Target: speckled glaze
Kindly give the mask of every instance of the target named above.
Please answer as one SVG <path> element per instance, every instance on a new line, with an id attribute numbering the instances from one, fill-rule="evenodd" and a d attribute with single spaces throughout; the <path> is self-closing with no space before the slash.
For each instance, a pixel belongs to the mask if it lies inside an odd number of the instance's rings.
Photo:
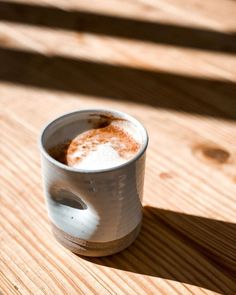
<path id="1" fill-rule="evenodd" d="M 64 115 L 52 121 L 43 129 L 40 140 L 40 147 L 42 163 L 43 187 L 46 200 L 49 217 L 52 224 L 53 233 L 59 242 L 72 251 L 79 254 L 87 256 L 103 256 L 113 254 L 122 250 L 132 243 L 139 233 L 142 217 L 142 200 L 145 162 L 145 153 L 148 142 L 148 137 L 145 128 L 134 118 L 124 113 L 112 110 L 96 109 L 90 110 L 81 110 Z M 92 127 L 86 126 L 86 118 L 96 114 L 106 114 L 125 119 L 129 121 L 133 124 L 136 135 L 140 136 L 141 147 L 139 152 L 132 159 L 121 165 L 116 167 L 100 170 L 95 170 L 89 171 L 76 169 L 65 165 L 54 160 L 46 151 L 49 147 L 73 136 L 80 131 Z"/>

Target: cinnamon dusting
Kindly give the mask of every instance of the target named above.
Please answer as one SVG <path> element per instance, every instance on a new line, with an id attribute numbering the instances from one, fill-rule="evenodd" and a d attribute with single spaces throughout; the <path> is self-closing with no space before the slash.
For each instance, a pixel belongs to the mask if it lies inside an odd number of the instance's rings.
<path id="1" fill-rule="evenodd" d="M 121 157 L 127 160 L 138 152 L 140 145 L 135 139 L 120 127 L 116 125 L 112 125 L 111 123 L 115 118 L 101 118 L 100 116 L 99 125 L 94 126 L 95 128 L 78 135 L 75 139 L 67 141 L 52 148 L 48 150 L 49 154 L 55 159 L 60 162 L 67 165 L 72 166 L 80 161 L 88 155 L 90 151 L 95 151 L 98 146 L 102 144 L 110 143 L 114 150 L 116 150 Z M 79 157 L 73 157 L 74 152 L 79 152 Z"/>
<path id="2" fill-rule="evenodd" d="M 121 157 L 125 159 L 129 158 L 135 154 L 136 154 L 139 149 L 140 145 L 126 132 L 120 127 L 115 125 L 110 124 L 105 127 L 98 128 L 96 129 L 92 129 L 80 135 L 73 140 L 68 148 L 67 153 L 67 165 L 72 166 L 80 160 L 86 157 L 90 151 L 96 150 L 97 146 L 103 144 L 110 143 L 114 150 L 116 150 Z M 75 151 L 81 152 L 81 157 L 72 157 Z"/>

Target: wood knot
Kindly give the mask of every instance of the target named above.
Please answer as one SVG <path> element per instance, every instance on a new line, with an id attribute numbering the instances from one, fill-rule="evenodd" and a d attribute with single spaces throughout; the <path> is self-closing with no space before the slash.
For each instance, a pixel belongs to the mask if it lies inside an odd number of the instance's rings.
<path id="1" fill-rule="evenodd" d="M 226 163 L 230 156 L 230 154 L 229 152 L 219 148 L 206 148 L 204 149 L 203 150 L 203 154 L 207 157 L 221 164 L 222 163 Z"/>
<path id="2" fill-rule="evenodd" d="M 170 179 L 174 176 L 172 174 L 165 172 L 161 172 L 159 175 L 160 178 L 164 180 Z"/>
<path id="3" fill-rule="evenodd" d="M 200 158 L 204 160 L 210 161 L 216 164 L 222 164 L 227 163 L 230 157 L 230 153 L 222 148 L 217 146 L 202 144 L 203 145 L 198 145 L 193 148 L 194 153 Z"/>
<path id="4" fill-rule="evenodd" d="M 11 40 L 7 37 L 4 36 L 0 36 L 0 41 L 1 45 L 8 46 L 12 44 Z"/>

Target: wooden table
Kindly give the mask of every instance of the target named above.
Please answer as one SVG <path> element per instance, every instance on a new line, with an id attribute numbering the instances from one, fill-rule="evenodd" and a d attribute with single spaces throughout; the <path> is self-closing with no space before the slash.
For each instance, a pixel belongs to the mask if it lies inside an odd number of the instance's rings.
<path id="1" fill-rule="evenodd" d="M 91 1 L 69 0 L 27 0 L 23 1 L 0 1 L 0 79 L 1 121 L 1 186 L 0 209 L 0 294 L 198 294 L 235 294 L 236 290 L 236 72 L 236 2 L 232 0 L 123 0 L 95 0 Z M 137 240 L 126 250 L 112 257 L 84 259 L 71 253 L 58 244 L 51 234 L 42 191 L 39 152 L 37 144 L 40 129 L 46 121 L 67 111 L 92 107 L 107 107 L 126 111 L 140 120 L 147 128 L 151 138 L 147 156 L 145 189 L 143 202 L 144 216 L 142 231 Z"/>

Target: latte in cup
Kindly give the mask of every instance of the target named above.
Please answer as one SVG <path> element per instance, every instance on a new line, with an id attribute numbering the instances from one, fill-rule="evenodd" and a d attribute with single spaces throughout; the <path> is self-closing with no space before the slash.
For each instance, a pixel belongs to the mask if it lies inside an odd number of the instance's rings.
<path id="1" fill-rule="evenodd" d="M 79 133 L 75 137 L 53 147 L 49 149 L 49 154 L 58 161 L 75 168 L 87 170 L 102 169 L 111 168 L 123 164 L 134 157 L 140 149 L 141 144 L 140 139 L 132 124 L 127 120 L 110 116 L 103 115 L 98 118 L 91 118 L 89 122 L 92 128 Z"/>
<path id="2" fill-rule="evenodd" d="M 50 122 L 43 130 L 40 139 L 40 147 L 42 163 L 43 183 L 48 213 L 54 235 L 58 242 L 73 252 L 81 255 L 98 257 L 114 254 L 128 247 L 135 239 L 140 231 L 142 219 L 142 201 L 145 161 L 145 153 L 148 142 L 148 137 L 145 128 L 134 118 L 124 113 L 113 110 L 90 109 L 88 110 L 80 110 L 63 115 Z"/>

